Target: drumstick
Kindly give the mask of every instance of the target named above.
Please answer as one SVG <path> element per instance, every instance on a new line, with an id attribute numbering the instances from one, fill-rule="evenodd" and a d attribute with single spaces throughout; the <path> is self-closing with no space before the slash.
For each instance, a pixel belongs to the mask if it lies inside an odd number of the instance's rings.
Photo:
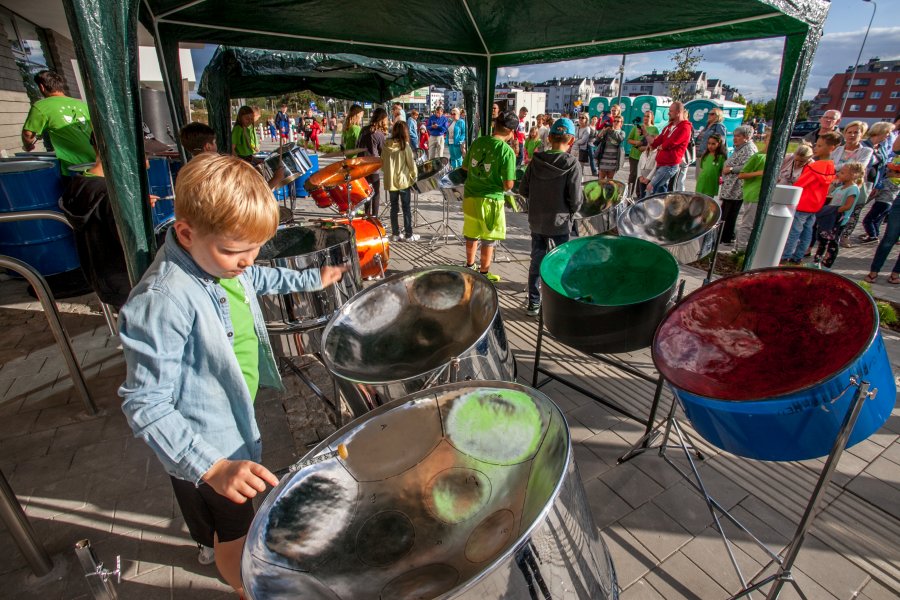
<path id="1" fill-rule="evenodd" d="M 342 443 L 338 445 L 337 450 L 324 453 L 307 460 L 298 462 L 284 469 L 279 470 L 275 474 L 279 479 L 286 475 L 300 470 L 307 467 L 330 459 L 336 457 L 346 460 L 349 455 L 346 445 Z"/>

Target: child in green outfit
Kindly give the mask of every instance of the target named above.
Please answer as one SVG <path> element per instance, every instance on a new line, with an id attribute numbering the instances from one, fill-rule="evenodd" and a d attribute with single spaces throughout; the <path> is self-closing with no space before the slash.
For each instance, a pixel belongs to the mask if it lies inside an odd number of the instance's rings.
<path id="1" fill-rule="evenodd" d="M 231 136 L 233 151 L 234 155 L 248 162 L 252 162 L 253 155 L 259 150 L 259 145 L 257 137 L 256 129 L 254 125 L 254 110 L 249 106 L 242 106 L 239 110 L 237 116 L 236 121 L 233 127 Z"/>
<path id="2" fill-rule="evenodd" d="M 461 167 L 467 172 L 463 203 L 463 234 L 466 246 L 466 263 L 469 268 L 474 268 L 477 249 L 481 245 L 480 272 L 493 282 L 499 281 L 500 277 L 489 272 L 496 240 L 505 240 L 506 229 L 504 207 L 504 191 L 512 189 L 516 178 L 516 155 L 506 142 L 515 134 L 520 121 L 513 112 L 502 113 L 494 120 L 492 135 L 480 137 L 473 142 Z"/>
<path id="3" fill-rule="evenodd" d="M 738 217 L 738 226 L 736 230 L 735 249 L 745 249 L 756 218 L 757 209 L 766 157 L 765 153 L 760 152 L 752 156 L 745 164 L 737 178 L 743 181 L 742 193 L 743 200 Z"/>
<path id="4" fill-rule="evenodd" d="M 711 134 L 708 139 L 706 150 L 699 160 L 699 164 L 700 168 L 696 184 L 696 192 L 700 193 L 713 197 L 717 196 L 719 191 L 719 182 L 724 164 L 727 158 L 727 148 L 721 136 L 717 134 Z"/>

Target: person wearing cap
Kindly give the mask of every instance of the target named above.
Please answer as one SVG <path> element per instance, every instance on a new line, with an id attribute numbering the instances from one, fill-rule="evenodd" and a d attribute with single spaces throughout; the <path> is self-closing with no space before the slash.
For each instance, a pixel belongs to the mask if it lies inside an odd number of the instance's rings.
<path id="1" fill-rule="evenodd" d="M 515 181 L 516 156 L 506 142 L 515 135 L 519 121 L 514 112 L 501 113 L 494 121 L 492 135 L 480 137 L 473 142 L 464 160 L 462 167 L 467 173 L 463 203 L 463 234 L 466 246 L 466 264 L 470 269 L 475 267 L 476 253 L 480 245 L 480 272 L 492 282 L 500 282 L 500 276 L 490 273 L 495 241 L 505 239 L 506 229 L 504 206 L 504 192 L 511 189 Z"/>
<path id="2" fill-rule="evenodd" d="M 460 112 L 458 108 L 453 108 L 450 112 L 451 118 L 448 129 L 448 145 L 450 156 L 450 169 L 456 169 L 462 166 L 463 156 L 465 152 L 466 130 L 466 122 L 460 119 Z"/>
<path id="3" fill-rule="evenodd" d="M 552 148 L 545 152 L 536 152 L 525 172 L 520 188 L 520 193 L 529 200 L 528 220 L 531 233 L 531 258 L 528 277 L 526 313 L 531 316 L 538 316 L 541 301 L 540 288 L 540 266 L 552 243 L 555 247 L 568 241 L 572 228 L 575 213 L 580 209 L 582 202 L 582 170 L 578 159 L 569 152 L 575 140 L 576 128 L 572 120 L 562 117 L 552 124 L 548 137 Z"/>
<path id="4" fill-rule="evenodd" d="M 444 137 L 447 133 L 449 122 L 444 112 L 443 106 L 438 105 L 433 113 L 427 120 L 426 124 L 429 137 L 429 159 L 439 158 L 443 156 Z"/>

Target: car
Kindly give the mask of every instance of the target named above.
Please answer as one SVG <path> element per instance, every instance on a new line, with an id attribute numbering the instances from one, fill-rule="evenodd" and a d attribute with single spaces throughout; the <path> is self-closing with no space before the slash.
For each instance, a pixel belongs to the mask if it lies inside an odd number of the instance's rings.
<path id="1" fill-rule="evenodd" d="M 799 138 L 819 128 L 819 124 L 818 121 L 801 121 L 796 123 L 791 132 L 791 138 Z"/>

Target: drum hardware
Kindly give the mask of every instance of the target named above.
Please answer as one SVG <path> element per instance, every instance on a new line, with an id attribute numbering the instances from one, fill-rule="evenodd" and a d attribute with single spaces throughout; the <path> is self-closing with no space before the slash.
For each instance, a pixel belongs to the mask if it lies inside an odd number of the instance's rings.
<path id="1" fill-rule="evenodd" d="M 302 381 L 308 389 L 328 407 L 334 416 L 332 423 L 339 429 L 342 425 L 342 418 L 340 398 L 339 392 L 333 379 L 332 380 L 333 392 L 334 400 L 330 399 L 312 379 L 308 377 L 302 368 L 295 364 L 293 358 L 281 357 L 280 362 Z M 320 355 L 316 353 L 312 355 L 322 364 L 324 364 Z"/>
<path id="2" fill-rule="evenodd" d="M 111 571 L 98 559 L 88 539 L 82 539 L 75 544 L 75 553 L 85 572 L 85 579 L 95 600 L 116 600 L 118 597 L 116 589 L 113 585 L 113 577 L 117 584 L 121 584 L 121 557 L 116 555 L 116 569 Z"/>

